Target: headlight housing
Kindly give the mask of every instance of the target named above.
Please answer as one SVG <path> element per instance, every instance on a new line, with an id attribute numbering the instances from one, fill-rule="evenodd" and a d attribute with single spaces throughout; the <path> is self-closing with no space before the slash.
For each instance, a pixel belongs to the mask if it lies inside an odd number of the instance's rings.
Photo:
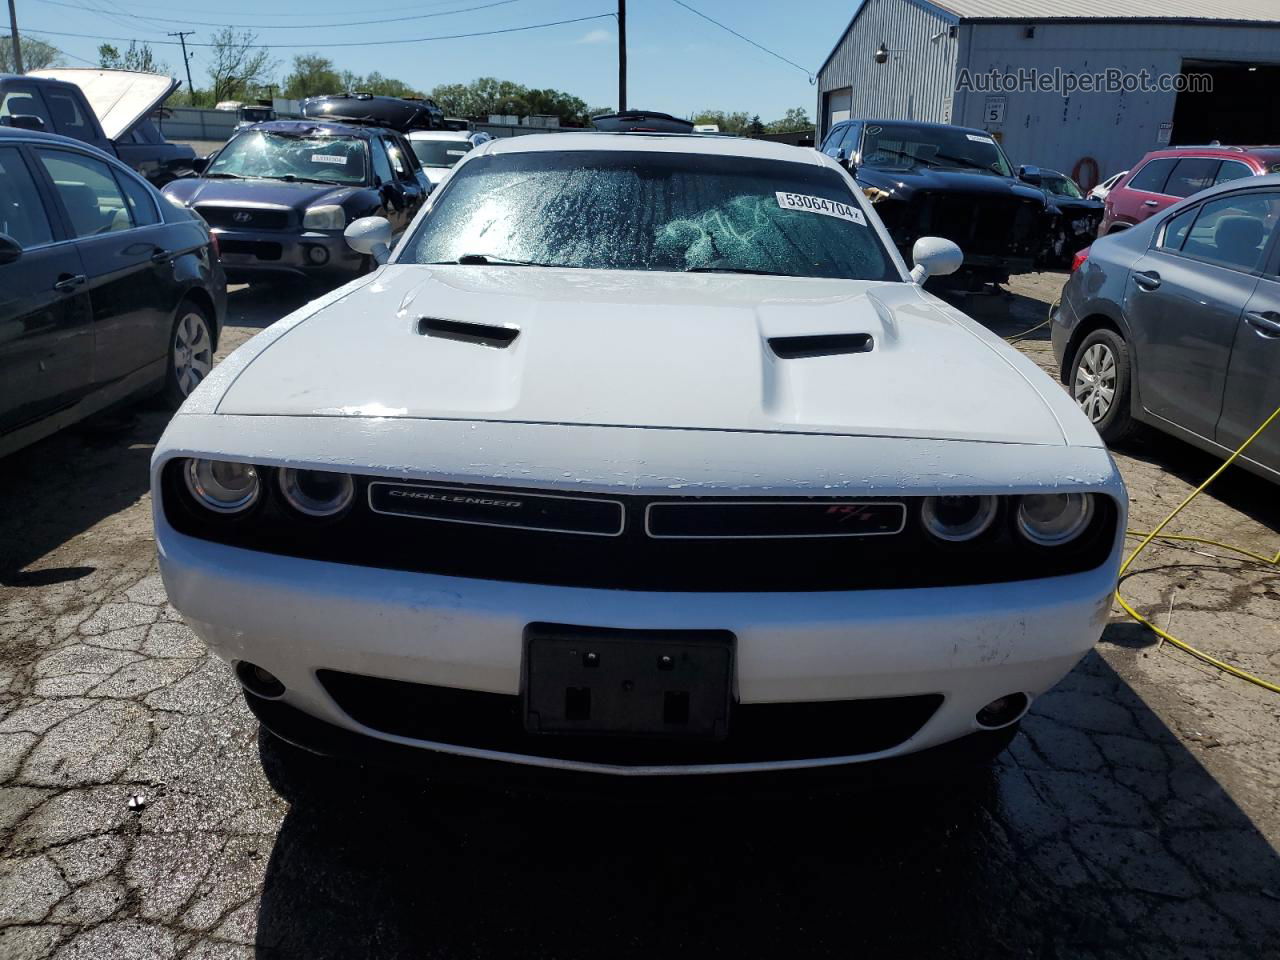
<path id="1" fill-rule="evenodd" d="M 239 514 L 251 508 L 258 500 L 261 494 L 261 482 L 254 465 L 229 461 L 195 458 L 187 460 L 183 475 L 188 491 L 200 506 L 217 513 L 226 514 Z"/>
<path id="2" fill-rule="evenodd" d="M 1017 526 L 1022 535 L 1035 544 L 1043 546 L 1058 546 L 1076 539 L 1089 525 L 1095 510 L 1094 495 L 1087 493 L 1028 494 L 1020 498 L 1017 514 Z"/>
<path id="3" fill-rule="evenodd" d="M 281 495 L 291 508 L 309 517 L 323 518 L 336 516 L 346 511 L 354 500 L 355 486 L 353 478 L 348 474 L 336 472 L 286 468 L 278 472 L 278 482 Z"/>
<path id="4" fill-rule="evenodd" d="M 302 225 L 304 229 L 313 230 L 343 230 L 348 225 L 345 211 L 341 206 L 332 204 L 325 204 L 308 208 L 304 214 Z"/>
<path id="5" fill-rule="evenodd" d="M 937 539 L 952 542 L 961 542 L 971 540 L 981 535 L 990 527 L 998 512 L 999 502 L 995 496 L 938 496 L 925 498 L 921 507 L 921 520 L 926 530 Z"/>

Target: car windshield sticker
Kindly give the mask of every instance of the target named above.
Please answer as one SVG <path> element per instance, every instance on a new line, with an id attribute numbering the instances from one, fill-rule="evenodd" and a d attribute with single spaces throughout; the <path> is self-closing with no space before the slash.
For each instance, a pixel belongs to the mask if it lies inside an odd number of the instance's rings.
<path id="1" fill-rule="evenodd" d="M 993 139 L 989 137 L 971 134 L 966 134 L 967 139 L 974 142 L 985 143 L 990 144 L 995 143 Z"/>
<path id="2" fill-rule="evenodd" d="M 446 154 L 452 156 L 463 156 L 469 151 L 458 149 L 446 149 Z"/>
<path id="3" fill-rule="evenodd" d="M 315 163 L 321 163 L 342 165 L 346 165 L 347 161 L 347 156 L 317 154 L 312 154 L 311 161 Z"/>
<path id="4" fill-rule="evenodd" d="M 779 207 L 789 210 L 817 213 L 842 219 L 865 226 L 865 218 L 861 211 L 854 206 L 815 196 L 796 194 L 778 191 L 776 195 Z"/>

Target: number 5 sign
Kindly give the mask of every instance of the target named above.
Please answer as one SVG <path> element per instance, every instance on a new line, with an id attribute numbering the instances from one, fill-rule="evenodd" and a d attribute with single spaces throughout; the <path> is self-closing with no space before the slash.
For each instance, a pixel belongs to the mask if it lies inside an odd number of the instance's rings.
<path id="1" fill-rule="evenodd" d="M 1005 118 L 1006 98 L 1002 96 L 988 96 L 985 102 L 984 119 L 984 123 L 991 124 L 1002 124 Z"/>

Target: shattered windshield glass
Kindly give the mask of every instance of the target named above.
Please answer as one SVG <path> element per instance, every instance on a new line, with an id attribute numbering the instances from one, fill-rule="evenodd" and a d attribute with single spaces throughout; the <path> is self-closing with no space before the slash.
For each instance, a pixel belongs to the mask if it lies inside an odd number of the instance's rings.
<path id="1" fill-rule="evenodd" d="M 891 123 L 867 125 L 862 146 L 862 163 L 867 166 L 890 169 L 909 169 L 916 166 L 961 169 L 1011 177 L 1014 173 L 1003 153 L 992 137 L 956 127 Z"/>
<path id="2" fill-rule="evenodd" d="M 902 279 L 841 175 L 815 164 L 695 154 L 618 151 L 536 152 L 479 157 L 459 167 L 419 226 L 401 262 L 436 263 L 496 263 L 620 270 L 741 273 L 876 280 Z"/>
<path id="3" fill-rule="evenodd" d="M 249 131 L 233 139 L 216 157 L 204 173 L 208 177 L 240 177 L 311 181 L 364 186 L 366 181 L 367 151 L 363 139 L 346 136 L 294 136 L 270 131 Z"/>

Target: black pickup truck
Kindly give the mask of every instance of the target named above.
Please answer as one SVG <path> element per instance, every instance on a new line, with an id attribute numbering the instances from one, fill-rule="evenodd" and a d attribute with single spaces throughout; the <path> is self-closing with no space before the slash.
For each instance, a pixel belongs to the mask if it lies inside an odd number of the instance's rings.
<path id="1" fill-rule="evenodd" d="M 88 68 L 57 68 L 16 75 L 0 74 L 0 125 L 59 134 L 90 144 L 123 161 L 159 187 L 179 177 L 191 175 L 195 152 L 188 146 L 167 142 L 149 118 L 178 86 L 178 81 L 163 75 Z"/>

